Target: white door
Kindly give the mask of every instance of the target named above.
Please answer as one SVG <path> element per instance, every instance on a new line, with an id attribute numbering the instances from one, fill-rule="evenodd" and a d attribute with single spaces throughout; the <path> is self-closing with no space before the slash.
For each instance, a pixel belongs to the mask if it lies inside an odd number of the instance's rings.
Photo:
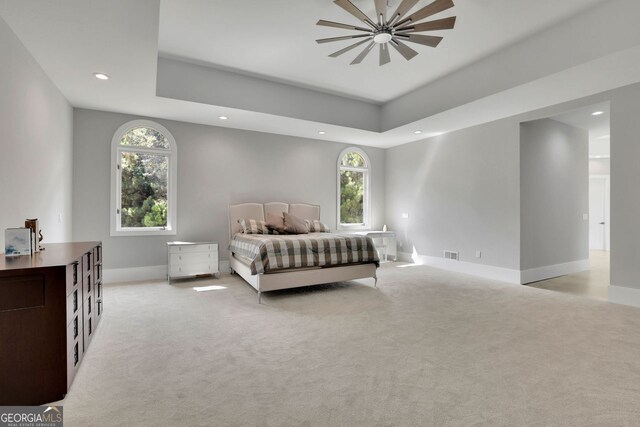
<path id="1" fill-rule="evenodd" d="M 589 246 L 591 250 L 609 250 L 609 238 L 608 234 L 609 226 L 609 205 L 608 207 L 609 199 L 608 189 L 609 181 L 607 177 L 590 177 L 589 194 Z"/>

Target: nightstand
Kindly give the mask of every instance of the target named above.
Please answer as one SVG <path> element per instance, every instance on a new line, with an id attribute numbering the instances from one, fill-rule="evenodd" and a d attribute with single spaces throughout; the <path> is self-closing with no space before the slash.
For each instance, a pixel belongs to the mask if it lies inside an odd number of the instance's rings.
<path id="1" fill-rule="evenodd" d="M 219 273 L 218 248 L 218 243 L 214 242 L 167 242 L 168 254 L 168 267 L 167 278 L 169 282 L 173 279 L 203 275 L 214 275 Z"/>
<path id="2" fill-rule="evenodd" d="M 357 234 L 367 236 L 371 238 L 378 252 L 380 260 L 387 261 L 390 256 L 393 257 L 394 261 L 397 261 L 397 246 L 395 233 L 392 231 L 360 231 L 354 233 Z"/>

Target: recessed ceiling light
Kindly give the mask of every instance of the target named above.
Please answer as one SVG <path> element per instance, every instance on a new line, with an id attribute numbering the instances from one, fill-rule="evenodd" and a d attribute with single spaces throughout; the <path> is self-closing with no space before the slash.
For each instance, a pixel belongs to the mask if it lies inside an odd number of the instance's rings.
<path id="1" fill-rule="evenodd" d="M 326 133 L 326 131 L 319 131 L 318 134 L 323 135 L 327 134 Z"/>
<path id="2" fill-rule="evenodd" d="M 602 111 L 597 111 L 593 113 L 592 112 L 592 116 L 598 116 L 604 114 L 604 112 Z"/>
<path id="3" fill-rule="evenodd" d="M 226 116 L 219 116 L 219 119 L 222 120 L 226 120 L 229 118 Z"/>
<path id="4" fill-rule="evenodd" d="M 94 73 L 94 75 L 97 79 L 104 80 L 108 80 L 109 78 L 110 77 L 106 74 L 102 73 Z"/>
<path id="5" fill-rule="evenodd" d="M 417 130 L 413 132 L 415 133 L 414 134 L 418 135 L 423 133 L 423 131 L 421 130 Z"/>

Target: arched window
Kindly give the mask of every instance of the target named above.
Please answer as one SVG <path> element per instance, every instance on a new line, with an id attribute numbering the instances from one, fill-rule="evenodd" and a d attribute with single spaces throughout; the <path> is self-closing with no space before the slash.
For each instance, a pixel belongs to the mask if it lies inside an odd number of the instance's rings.
<path id="1" fill-rule="evenodd" d="M 370 163 L 366 154 L 363 150 L 353 147 L 344 150 L 340 155 L 337 168 L 338 174 L 338 214 L 338 227 L 343 229 L 352 228 L 368 228 L 370 225 L 369 208 L 370 192 Z"/>
<path id="2" fill-rule="evenodd" d="M 167 129 L 157 123 L 145 120 L 135 120 L 122 125 L 113 136 L 112 145 L 111 235 L 151 235 L 176 234 L 176 181 L 177 148 L 174 138 Z"/>

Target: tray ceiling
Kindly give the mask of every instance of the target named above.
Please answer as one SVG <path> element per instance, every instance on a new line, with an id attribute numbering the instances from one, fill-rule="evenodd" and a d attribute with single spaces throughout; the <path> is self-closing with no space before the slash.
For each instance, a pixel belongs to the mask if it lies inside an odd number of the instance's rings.
<path id="1" fill-rule="evenodd" d="M 161 55 L 185 59 L 224 69 L 255 75 L 270 79 L 380 103 L 389 101 L 519 41 L 582 11 L 604 0 L 456 0 L 454 8 L 439 14 L 435 18 L 457 15 L 458 21 L 454 30 L 434 33 L 447 36 L 437 49 L 416 45 L 412 46 L 421 53 L 407 63 L 395 50 L 391 52 L 392 62 L 379 68 L 377 55 L 371 55 L 356 67 L 348 64 L 358 53 L 354 51 L 339 58 L 328 58 L 328 54 L 353 43 L 349 41 L 324 45 L 316 44 L 315 39 L 354 33 L 349 31 L 315 26 L 318 19 L 358 24 L 357 20 L 329 0 L 253 0 L 239 1 L 217 0 L 161 0 L 158 50 Z M 376 16 L 373 0 L 352 0 L 366 14 Z M 388 0 L 392 13 L 401 0 Z M 429 0 L 421 0 L 413 10 L 429 4 Z"/>

